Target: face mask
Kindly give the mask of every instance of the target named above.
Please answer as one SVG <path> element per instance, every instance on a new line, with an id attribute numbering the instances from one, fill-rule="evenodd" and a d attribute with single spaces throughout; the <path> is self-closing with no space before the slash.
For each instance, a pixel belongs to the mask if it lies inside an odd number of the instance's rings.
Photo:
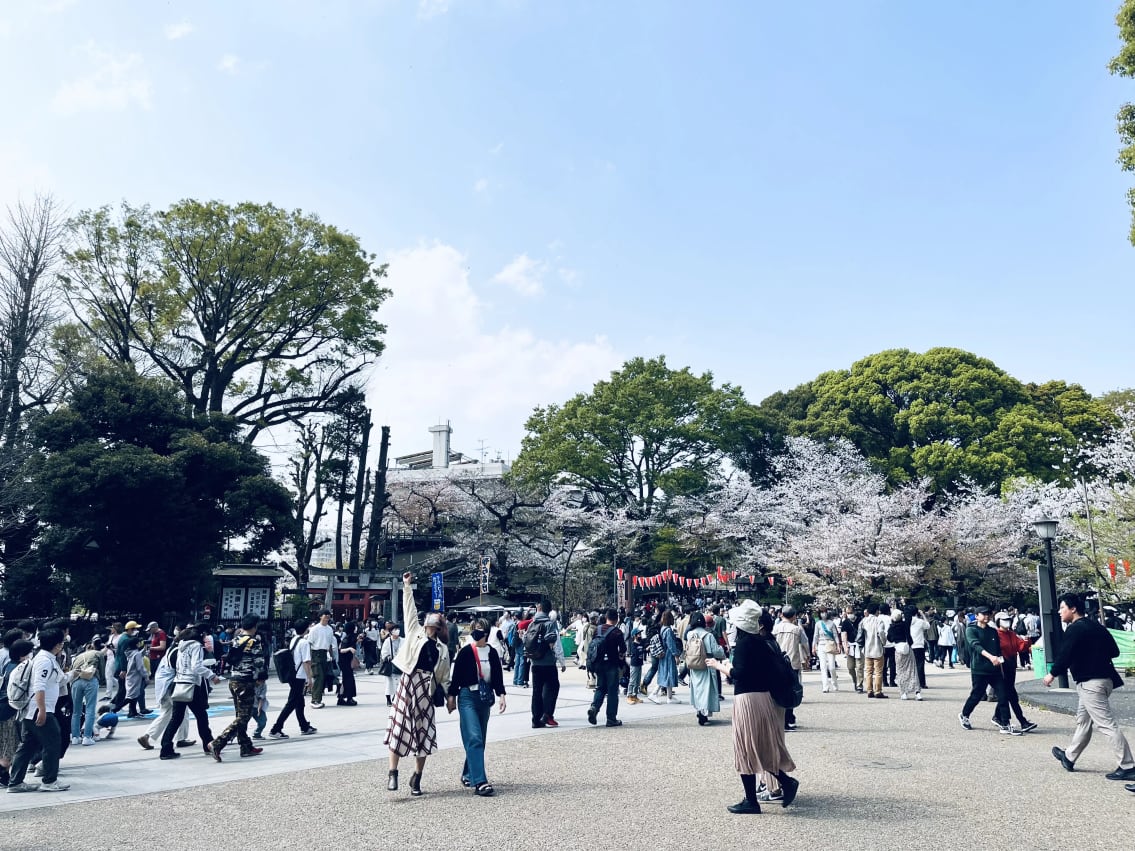
<path id="1" fill-rule="evenodd" d="M 471 631 L 471 636 L 474 642 L 479 641 L 483 639 L 487 636 L 487 632 L 480 630 L 475 629 Z"/>

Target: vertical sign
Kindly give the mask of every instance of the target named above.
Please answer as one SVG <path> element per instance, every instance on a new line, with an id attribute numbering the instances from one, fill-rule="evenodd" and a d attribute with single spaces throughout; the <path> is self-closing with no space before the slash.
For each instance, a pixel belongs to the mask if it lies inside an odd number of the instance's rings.
<path id="1" fill-rule="evenodd" d="M 443 574 L 439 572 L 431 574 L 431 585 L 432 603 L 431 610 L 435 612 L 444 612 L 445 608 L 444 603 L 444 597 Z"/>
<path id="2" fill-rule="evenodd" d="M 480 560 L 480 594 L 487 594 L 489 590 L 489 581 L 491 565 L 491 558 L 488 556 L 483 556 Z"/>

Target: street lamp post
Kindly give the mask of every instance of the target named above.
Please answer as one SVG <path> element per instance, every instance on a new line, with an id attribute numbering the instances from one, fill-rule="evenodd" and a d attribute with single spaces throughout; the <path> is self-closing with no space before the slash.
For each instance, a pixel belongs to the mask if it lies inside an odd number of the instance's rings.
<path id="1" fill-rule="evenodd" d="M 1050 519 L 1041 519 L 1033 523 L 1034 529 L 1045 544 L 1046 558 L 1044 563 L 1038 567 L 1038 594 L 1040 606 L 1046 673 L 1050 671 L 1052 665 L 1056 658 L 1063 632 L 1058 610 L 1053 553 L 1053 542 L 1057 533 L 1058 521 Z M 1058 677 L 1058 685 L 1062 688 L 1069 688 L 1067 674 Z"/>

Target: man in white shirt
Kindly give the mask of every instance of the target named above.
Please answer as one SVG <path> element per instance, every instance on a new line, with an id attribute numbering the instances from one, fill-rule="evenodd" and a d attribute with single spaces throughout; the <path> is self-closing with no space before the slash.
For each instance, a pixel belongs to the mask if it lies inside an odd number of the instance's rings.
<path id="1" fill-rule="evenodd" d="M 332 614 L 330 610 L 325 609 L 320 612 L 320 623 L 310 628 L 308 638 L 310 642 L 312 679 L 311 706 L 317 709 L 323 708 L 323 696 L 325 681 L 328 672 L 331 650 L 337 646 L 333 629 L 330 624 Z"/>
<path id="2" fill-rule="evenodd" d="M 313 675 L 312 652 L 308 636 L 310 623 L 306 618 L 298 618 L 293 625 L 295 634 L 290 643 L 295 673 L 289 684 L 289 697 L 269 732 L 269 737 L 275 739 L 286 739 L 290 737 L 283 732 L 283 725 L 294 710 L 302 735 L 312 735 L 317 731 L 306 719 L 304 711 L 304 692 L 308 682 L 312 681 Z"/>
<path id="3" fill-rule="evenodd" d="M 8 792 L 13 793 L 32 791 L 67 791 L 69 784 L 58 783 L 58 771 L 61 748 L 61 732 L 54 710 L 59 698 L 61 685 L 65 676 L 56 657 L 63 650 L 64 636 L 62 629 L 43 629 L 39 634 L 40 648 L 33 660 L 28 704 L 19 715 L 23 730 L 23 740 L 15 753 L 11 768 Z M 24 779 L 31 759 L 38 751 L 41 755 L 43 783 L 39 785 L 25 783 Z"/>
<path id="4" fill-rule="evenodd" d="M 920 690 L 927 688 L 925 678 L 925 665 L 927 641 L 926 636 L 928 623 L 920 610 L 914 609 L 910 614 L 910 620 L 909 627 L 911 635 L 911 646 L 914 654 Z"/>

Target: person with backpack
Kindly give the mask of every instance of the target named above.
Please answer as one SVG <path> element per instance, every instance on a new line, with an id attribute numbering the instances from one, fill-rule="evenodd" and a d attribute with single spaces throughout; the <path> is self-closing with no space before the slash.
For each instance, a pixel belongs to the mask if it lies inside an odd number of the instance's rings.
<path id="1" fill-rule="evenodd" d="M 732 678 L 734 684 L 733 731 L 734 765 L 742 780 L 745 797 L 740 803 L 726 807 L 733 814 L 757 814 L 761 813 L 757 789 L 757 775 L 764 775 L 771 788 L 774 779 L 778 788 L 767 793 L 787 807 L 795 800 L 800 782 L 787 773 L 797 768 L 785 743 L 785 710 L 772 698 L 772 692 L 796 677 L 796 672 L 772 642 L 761 636 L 772 632 L 772 618 L 750 599 L 729 611 L 728 619 L 736 635 L 732 661 L 707 659 L 708 666 Z"/>
<path id="2" fill-rule="evenodd" d="M 597 722 L 597 715 L 606 699 L 606 727 L 619 727 L 624 723 L 617 718 L 619 702 L 619 681 L 626 654 L 626 645 L 622 630 L 618 627 L 618 612 L 610 607 L 605 614 L 605 623 L 599 627 L 587 650 L 588 670 L 594 670 L 598 684 L 591 704 L 587 712 L 588 722 L 594 726 Z"/>
<path id="3" fill-rule="evenodd" d="M 66 791 L 70 785 L 57 781 L 61 746 L 61 732 L 54 709 L 59 700 L 60 691 L 65 675 L 56 657 L 63 651 L 64 635 L 62 630 L 50 628 L 39 632 L 40 649 L 30 661 L 26 659 L 10 676 L 6 692 L 9 703 L 21 720 L 23 739 L 14 756 L 11 768 L 8 793 L 36 791 Z M 39 786 L 24 782 L 30 760 L 38 754 L 42 768 L 42 782 Z"/>
<path id="4" fill-rule="evenodd" d="M 656 689 L 653 695 L 648 696 L 648 700 L 656 704 L 662 702 L 659 698 L 665 696 L 666 704 L 677 704 L 683 702 L 674 696 L 674 690 L 678 683 L 677 663 L 681 653 L 673 627 L 674 621 L 673 611 L 668 608 L 662 612 L 658 637 L 664 651 L 662 656 L 656 659 L 658 676 Z"/>
<path id="5" fill-rule="evenodd" d="M 222 762 L 221 752 L 234 737 L 239 741 L 241 757 L 253 757 L 262 753 L 262 749 L 254 745 L 246 729 L 253 715 L 256 696 L 256 685 L 259 675 L 268 669 L 263 642 L 258 633 L 261 618 L 253 613 L 247 613 L 241 621 L 241 633 L 234 637 L 227 659 L 230 693 L 235 705 L 235 719 L 210 744 L 209 750 L 215 761 Z"/>
<path id="6" fill-rule="evenodd" d="M 629 669 L 628 686 L 626 692 L 628 704 L 633 705 L 641 703 L 639 693 L 646 650 L 646 629 L 645 616 L 641 615 L 636 618 L 631 628 L 628 643 L 628 665 Z"/>
<path id="7" fill-rule="evenodd" d="M 16 637 L 5 633 L 4 640 L 8 659 L 0 673 L 3 679 L 0 689 L 0 786 L 8 787 L 10 778 L 10 769 L 16 752 L 20 745 L 21 720 L 18 711 L 8 702 L 7 691 L 11 675 L 34 651 L 34 646 L 31 641 L 24 638 L 21 631 L 15 629 Z"/>
<path id="8" fill-rule="evenodd" d="M 707 629 L 704 615 L 700 612 L 695 612 L 690 615 L 683 656 L 688 673 L 691 703 L 696 713 L 698 724 L 704 726 L 709 724 L 709 717 L 720 710 L 720 700 L 715 672 L 708 664 L 709 659 L 724 659 L 727 654 L 713 634 Z"/>
<path id="9" fill-rule="evenodd" d="M 311 648 L 307 637 L 311 624 L 307 618 L 299 618 L 293 624 L 294 634 L 285 652 L 277 651 L 275 658 L 278 664 L 277 671 L 282 680 L 286 680 L 289 687 L 288 699 L 269 731 L 269 737 L 275 739 L 286 739 L 290 737 L 283 731 L 283 725 L 294 711 L 300 727 L 301 735 L 312 735 L 318 730 L 306 720 L 304 708 L 304 693 L 308 683 L 312 681 L 314 675 Z M 283 668 L 279 667 L 282 659 Z"/>
<path id="10" fill-rule="evenodd" d="M 532 728 L 554 727 L 558 726 L 553 714 L 560 687 L 554 644 L 559 641 L 559 632 L 549 615 L 551 604 L 547 599 L 542 599 L 536 614 L 527 629 L 524 640 L 524 656 L 531 668 L 532 695 L 531 704 Z"/>

